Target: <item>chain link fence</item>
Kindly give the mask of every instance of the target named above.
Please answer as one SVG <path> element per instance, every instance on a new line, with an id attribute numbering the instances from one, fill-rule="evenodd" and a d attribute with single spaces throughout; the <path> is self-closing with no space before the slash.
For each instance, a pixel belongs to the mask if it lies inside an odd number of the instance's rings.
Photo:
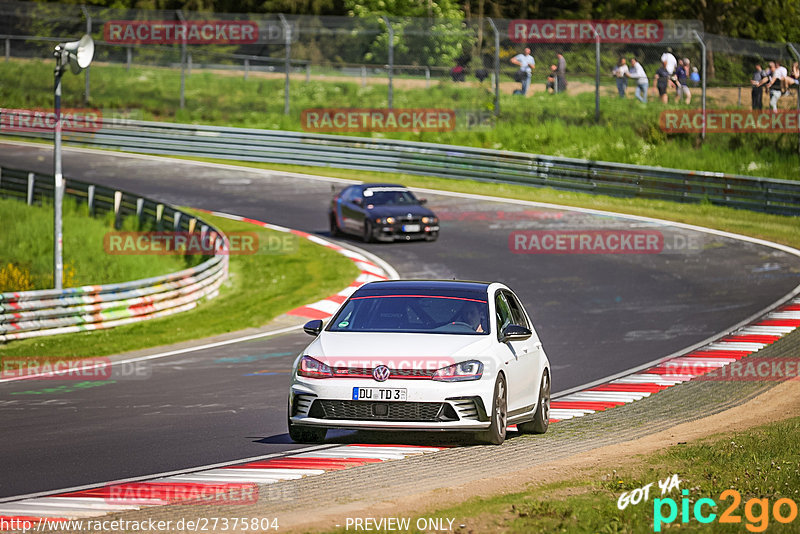
<path id="1" fill-rule="evenodd" d="M 596 108 L 602 99 L 620 97 L 614 70 L 622 59 L 638 58 L 649 79 L 648 101 L 659 100 L 654 76 L 668 47 L 677 60 L 688 59 L 695 76 L 686 83 L 691 94 L 689 107 L 705 106 L 706 86 L 715 106 L 750 107 L 750 81 L 755 64 L 777 59 L 787 66 L 797 59 L 788 45 L 727 38 L 703 33 L 699 23 L 686 20 L 686 32 L 666 32 L 657 42 L 619 43 L 589 40 L 539 42 L 514 39 L 513 21 L 484 18 L 465 20 L 370 17 L 326 17 L 271 14 L 228 14 L 165 10 L 131 10 L 46 3 L 0 2 L 0 43 L 4 45 L 5 59 L 50 58 L 56 43 L 74 40 L 88 31 L 96 41 L 95 63 L 155 66 L 181 70 L 180 105 L 185 106 L 185 88 L 194 69 L 230 71 L 247 78 L 255 75 L 285 79 L 284 112 L 292 110 L 289 87 L 296 83 L 314 84 L 324 81 L 352 81 L 362 86 L 373 85 L 385 92 L 386 107 L 393 107 L 394 91 L 412 88 L 429 88 L 444 80 L 472 89 L 458 106 L 499 113 L 500 94 L 510 94 L 521 87 L 514 77 L 518 68 L 510 60 L 529 46 L 536 61 L 530 92 L 596 93 Z M 186 26 L 211 21 L 255 29 L 254 39 L 223 39 L 218 34 L 200 44 L 190 39 L 146 36 L 125 33 L 138 24 Z M 548 79 L 559 64 L 557 54 L 562 53 L 566 74 Z M 671 103 L 678 99 L 677 88 L 670 84 L 667 97 Z M 629 79 L 625 97 L 633 98 L 636 87 Z M 795 108 L 794 100 L 781 97 L 781 107 Z M 91 92 L 89 68 L 86 73 L 86 102 Z M 680 102 L 688 101 L 684 92 Z"/>

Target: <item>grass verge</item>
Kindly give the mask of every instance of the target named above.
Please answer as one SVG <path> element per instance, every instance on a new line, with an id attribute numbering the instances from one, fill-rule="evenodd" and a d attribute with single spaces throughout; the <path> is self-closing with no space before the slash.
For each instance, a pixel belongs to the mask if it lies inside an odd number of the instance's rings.
<path id="1" fill-rule="evenodd" d="M 682 532 L 759 532 L 764 531 L 797 532 L 800 519 L 796 518 L 786 525 L 776 521 L 774 508 L 780 499 L 789 499 L 797 506 L 800 501 L 800 460 L 800 418 L 793 418 L 733 434 L 717 435 L 694 443 L 674 446 L 665 451 L 628 462 L 611 472 L 596 470 L 587 477 L 545 485 L 524 492 L 472 499 L 452 507 L 428 511 L 424 517 L 455 518 L 456 533 L 495 532 L 645 533 L 679 527 Z M 619 498 L 651 483 L 648 500 L 618 508 Z M 702 498 L 713 499 L 715 506 L 706 501 L 701 510 L 703 516 L 717 515 L 710 523 L 703 524 L 694 516 L 695 504 Z M 658 483 L 669 478 L 676 473 L 680 480 L 680 487 L 662 495 Z M 677 516 L 668 524 L 670 506 L 654 499 L 675 499 Z M 720 523 L 721 515 L 728 509 L 740 522 Z M 779 509 L 783 518 L 791 515 L 791 506 L 784 500 Z M 729 489 L 736 490 L 742 499 L 739 503 L 723 492 Z M 681 512 L 684 497 L 689 505 L 685 523 Z M 655 526 L 654 519 L 657 513 L 666 520 Z M 681 490 L 688 490 L 688 495 L 683 496 Z M 751 499 L 761 500 L 749 505 Z"/>
<path id="2" fill-rule="evenodd" d="M 394 108 L 445 108 L 489 114 L 490 125 L 470 128 L 461 123 L 450 132 L 365 133 L 361 135 L 509 150 L 606 161 L 794 179 L 800 175 L 800 160 L 797 154 L 797 134 L 749 133 L 710 133 L 703 142 L 698 134 L 667 134 L 659 127 L 659 115 L 665 109 L 680 109 L 675 103 L 664 106 L 655 101 L 645 106 L 632 98 L 624 99 L 603 95 L 599 121 L 594 118 L 594 93 L 552 95 L 537 93 L 526 99 L 506 93 L 501 94 L 499 118 L 491 118 L 495 99 L 487 84 L 479 87 L 445 81 L 435 83 L 429 87 L 398 84 L 394 91 Z M 254 74 L 246 81 L 236 72 L 195 71 L 186 80 L 186 108 L 179 109 L 180 71 L 163 68 L 136 67 L 127 72 L 122 65 L 92 65 L 92 107 L 101 109 L 106 117 L 111 116 L 190 123 L 301 131 L 301 111 L 310 108 L 364 107 L 385 108 L 388 88 L 381 84 L 360 85 L 357 78 L 351 81 L 293 78 L 290 88 L 291 114 L 283 115 L 284 80 L 279 76 Z M 0 100 L 6 108 L 51 108 L 52 62 L 15 60 L 0 64 L 0 78 L 18 81 L 0 87 Z M 82 108 L 83 77 L 68 75 L 64 79 L 64 108 Z M 708 103 L 709 110 L 724 106 L 711 96 Z M 792 99 L 782 99 L 782 107 Z"/>
<path id="3" fill-rule="evenodd" d="M 103 250 L 104 236 L 114 229 L 112 213 L 104 217 L 93 218 L 88 215 L 88 206 L 68 197 L 63 202 L 64 287 L 117 283 L 156 276 L 178 271 L 199 263 L 200 257 L 121 255 L 109 257 Z M 3 222 L 0 234 L 0 292 L 53 288 L 53 208 L 51 203 L 40 206 L 30 206 L 15 199 L 0 199 L 0 218 Z M 125 231 L 136 230 L 136 220 L 131 218 L 124 220 L 120 230 Z"/>
<path id="4" fill-rule="evenodd" d="M 297 238 L 295 250 L 287 253 L 244 255 L 231 255 L 230 260 L 230 276 L 221 288 L 218 297 L 201 303 L 197 309 L 158 320 L 152 320 L 112 329 L 17 341 L 0 347 L 0 357 L 25 356 L 50 356 L 67 358 L 101 356 L 206 337 L 263 325 L 284 312 L 334 293 L 346 286 L 357 276 L 357 269 L 349 259 L 327 248 L 316 245 L 302 238 Z M 252 232 L 256 228 L 251 224 L 226 219 L 188 210 L 208 221 L 224 232 Z M 281 237 L 286 234 L 259 229 L 259 235 Z"/>

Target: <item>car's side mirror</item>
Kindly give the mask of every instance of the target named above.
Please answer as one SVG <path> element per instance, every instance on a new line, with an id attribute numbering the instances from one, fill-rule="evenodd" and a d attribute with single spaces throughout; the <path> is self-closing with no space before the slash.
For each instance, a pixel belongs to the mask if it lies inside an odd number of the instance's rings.
<path id="1" fill-rule="evenodd" d="M 501 342 L 526 340 L 532 336 L 531 330 L 522 326 L 514 324 L 510 324 L 501 330 Z"/>
<path id="2" fill-rule="evenodd" d="M 305 333 L 316 337 L 321 333 L 323 326 L 323 321 L 318 319 L 312 320 L 306 323 L 303 328 Z"/>
<path id="3" fill-rule="evenodd" d="M 419 198 L 418 201 L 420 205 L 423 205 L 427 203 L 427 199 L 425 198 Z"/>
<path id="4" fill-rule="evenodd" d="M 353 201 L 354 204 L 360 206 L 363 204 L 363 200 L 360 198 L 355 198 Z"/>

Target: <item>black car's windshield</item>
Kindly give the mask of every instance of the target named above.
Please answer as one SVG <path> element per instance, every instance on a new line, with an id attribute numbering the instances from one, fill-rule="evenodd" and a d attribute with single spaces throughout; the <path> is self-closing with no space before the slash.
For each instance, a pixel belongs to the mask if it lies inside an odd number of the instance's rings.
<path id="1" fill-rule="evenodd" d="M 365 199 L 369 204 L 378 205 L 411 205 L 418 204 L 418 201 L 410 191 L 398 188 L 371 188 L 365 190 L 363 194 Z"/>
<path id="2" fill-rule="evenodd" d="M 488 302 L 479 298 L 472 298 L 434 295 L 376 295 L 351 298 L 343 309 L 334 318 L 327 330 L 337 332 L 388 332 L 472 335 L 485 335 L 489 333 L 488 310 Z"/>

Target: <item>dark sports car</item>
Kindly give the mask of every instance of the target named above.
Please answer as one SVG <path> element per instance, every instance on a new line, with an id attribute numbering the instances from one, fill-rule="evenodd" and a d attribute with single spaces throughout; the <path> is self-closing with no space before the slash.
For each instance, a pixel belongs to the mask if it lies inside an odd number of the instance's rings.
<path id="1" fill-rule="evenodd" d="M 333 197 L 329 213 L 330 232 L 333 237 L 345 233 L 361 236 L 366 243 L 376 240 L 383 241 L 422 239 L 433 241 L 437 239 L 439 231 L 439 220 L 432 211 L 424 206 L 425 199 L 417 199 L 411 191 L 401 185 L 372 183 L 355 185 L 346 188 Z"/>

